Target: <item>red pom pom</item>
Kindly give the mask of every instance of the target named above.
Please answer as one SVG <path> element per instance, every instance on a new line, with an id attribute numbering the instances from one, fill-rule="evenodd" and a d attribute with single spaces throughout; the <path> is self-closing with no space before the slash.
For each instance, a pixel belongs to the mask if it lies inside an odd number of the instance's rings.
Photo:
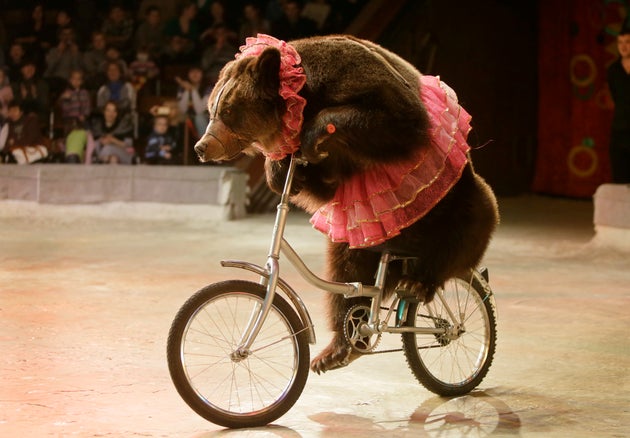
<path id="1" fill-rule="evenodd" d="M 327 123 L 326 129 L 329 134 L 333 134 L 336 130 L 336 128 L 334 124 L 330 123 L 328 125 Z"/>

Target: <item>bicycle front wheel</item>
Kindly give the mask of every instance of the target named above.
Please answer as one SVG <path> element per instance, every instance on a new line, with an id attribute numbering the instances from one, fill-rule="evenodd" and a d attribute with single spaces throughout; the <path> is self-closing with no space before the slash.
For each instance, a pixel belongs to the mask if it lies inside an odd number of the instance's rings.
<path id="1" fill-rule="evenodd" d="M 233 355 L 250 322 L 257 316 L 266 294 L 266 288 L 260 284 L 244 281 L 232 280 L 210 285 L 191 296 L 178 312 L 170 329 L 167 346 L 167 358 L 171 377 L 178 392 L 185 402 L 200 416 L 219 425 L 232 428 L 261 426 L 270 423 L 288 411 L 298 399 L 306 383 L 309 369 L 309 351 L 308 338 L 301 321 L 291 306 L 281 296 L 275 296 L 268 316 L 246 357 Z"/>
<path id="2" fill-rule="evenodd" d="M 437 292 L 432 302 L 426 305 L 410 302 L 405 325 L 411 327 L 440 328 L 445 329 L 445 333 L 433 335 L 410 333 L 403 333 L 402 338 L 404 352 L 411 371 L 422 385 L 429 390 L 441 396 L 453 396 L 466 394 L 478 386 L 486 375 L 492 363 L 496 344 L 496 316 L 489 289 L 484 288 L 484 281 L 476 270 L 466 277 L 449 279 L 443 288 Z"/>

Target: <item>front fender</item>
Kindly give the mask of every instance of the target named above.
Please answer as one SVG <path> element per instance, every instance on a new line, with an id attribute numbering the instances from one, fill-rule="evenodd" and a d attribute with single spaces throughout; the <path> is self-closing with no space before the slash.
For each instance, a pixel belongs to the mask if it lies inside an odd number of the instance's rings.
<path id="1" fill-rule="evenodd" d="M 291 301 L 301 320 L 308 333 L 310 344 L 316 344 L 316 337 L 313 323 L 307 308 L 300 296 L 281 278 L 278 278 L 277 285 Z M 249 262 L 234 260 L 223 260 L 220 264 L 224 267 L 233 267 L 247 270 L 256 274 L 267 280 L 269 279 L 269 274 L 263 267 Z"/>

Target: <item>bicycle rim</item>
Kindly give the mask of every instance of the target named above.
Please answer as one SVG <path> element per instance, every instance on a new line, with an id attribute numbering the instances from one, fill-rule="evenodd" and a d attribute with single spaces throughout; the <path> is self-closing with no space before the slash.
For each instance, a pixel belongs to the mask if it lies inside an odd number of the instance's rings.
<path id="1" fill-rule="evenodd" d="M 406 325 L 421 327 L 450 329 L 458 324 L 462 324 L 462 332 L 457 335 L 422 335 L 410 333 L 403 334 L 403 345 L 408 364 L 416 377 L 428 390 L 440 395 L 459 395 L 468 393 L 480 383 L 487 373 L 494 355 L 496 339 L 496 318 L 494 309 L 480 280 L 474 274 L 470 279 L 454 278 L 447 281 L 444 287 L 428 305 L 412 303 L 409 310 L 410 315 Z"/>
<path id="2" fill-rule="evenodd" d="M 239 427 L 263 425 L 274 420 L 286 412 L 295 402 L 303 389 L 308 371 L 308 346 L 301 330 L 299 320 L 288 304 L 277 296 L 266 320 L 251 348 L 251 352 L 245 359 L 235 360 L 232 355 L 236 349 L 250 320 L 256 315 L 264 299 L 265 289 L 259 285 L 246 282 L 232 282 L 231 286 L 237 286 L 202 294 L 202 298 L 191 297 L 191 305 L 183 305 L 180 318 L 176 317 L 169 340 L 169 363 L 172 377 L 181 396 L 199 414 L 212 422 L 229 427 Z"/>

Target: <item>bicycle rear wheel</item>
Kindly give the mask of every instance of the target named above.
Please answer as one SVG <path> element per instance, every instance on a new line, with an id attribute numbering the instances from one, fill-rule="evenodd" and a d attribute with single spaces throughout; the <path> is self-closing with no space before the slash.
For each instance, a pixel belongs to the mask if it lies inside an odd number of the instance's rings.
<path id="1" fill-rule="evenodd" d="M 488 372 L 494 356 L 496 344 L 496 315 L 488 287 L 483 288 L 485 282 L 477 271 L 472 271 L 468 278 L 453 278 L 448 280 L 443 288 L 437 292 L 433 301 L 426 305 L 410 302 L 405 325 L 410 327 L 445 328 L 447 333 L 438 335 L 407 333 L 402 334 L 403 349 L 410 369 L 420 383 L 429 390 L 441 396 L 452 396 L 466 394 L 479 385 Z"/>
<path id="2" fill-rule="evenodd" d="M 309 370 L 309 348 L 307 335 L 299 318 L 290 305 L 281 296 L 275 296 L 268 316 L 245 359 L 232 356 L 249 324 L 261 307 L 266 293 L 265 287 L 259 284 L 245 281 L 232 280 L 210 285 L 191 296 L 178 312 L 170 329 L 167 346 L 167 356 L 170 374 L 177 391 L 186 403 L 200 416 L 219 425 L 232 428 L 261 426 L 270 423 L 288 411 L 298 399 L 305 385 Z"/>

